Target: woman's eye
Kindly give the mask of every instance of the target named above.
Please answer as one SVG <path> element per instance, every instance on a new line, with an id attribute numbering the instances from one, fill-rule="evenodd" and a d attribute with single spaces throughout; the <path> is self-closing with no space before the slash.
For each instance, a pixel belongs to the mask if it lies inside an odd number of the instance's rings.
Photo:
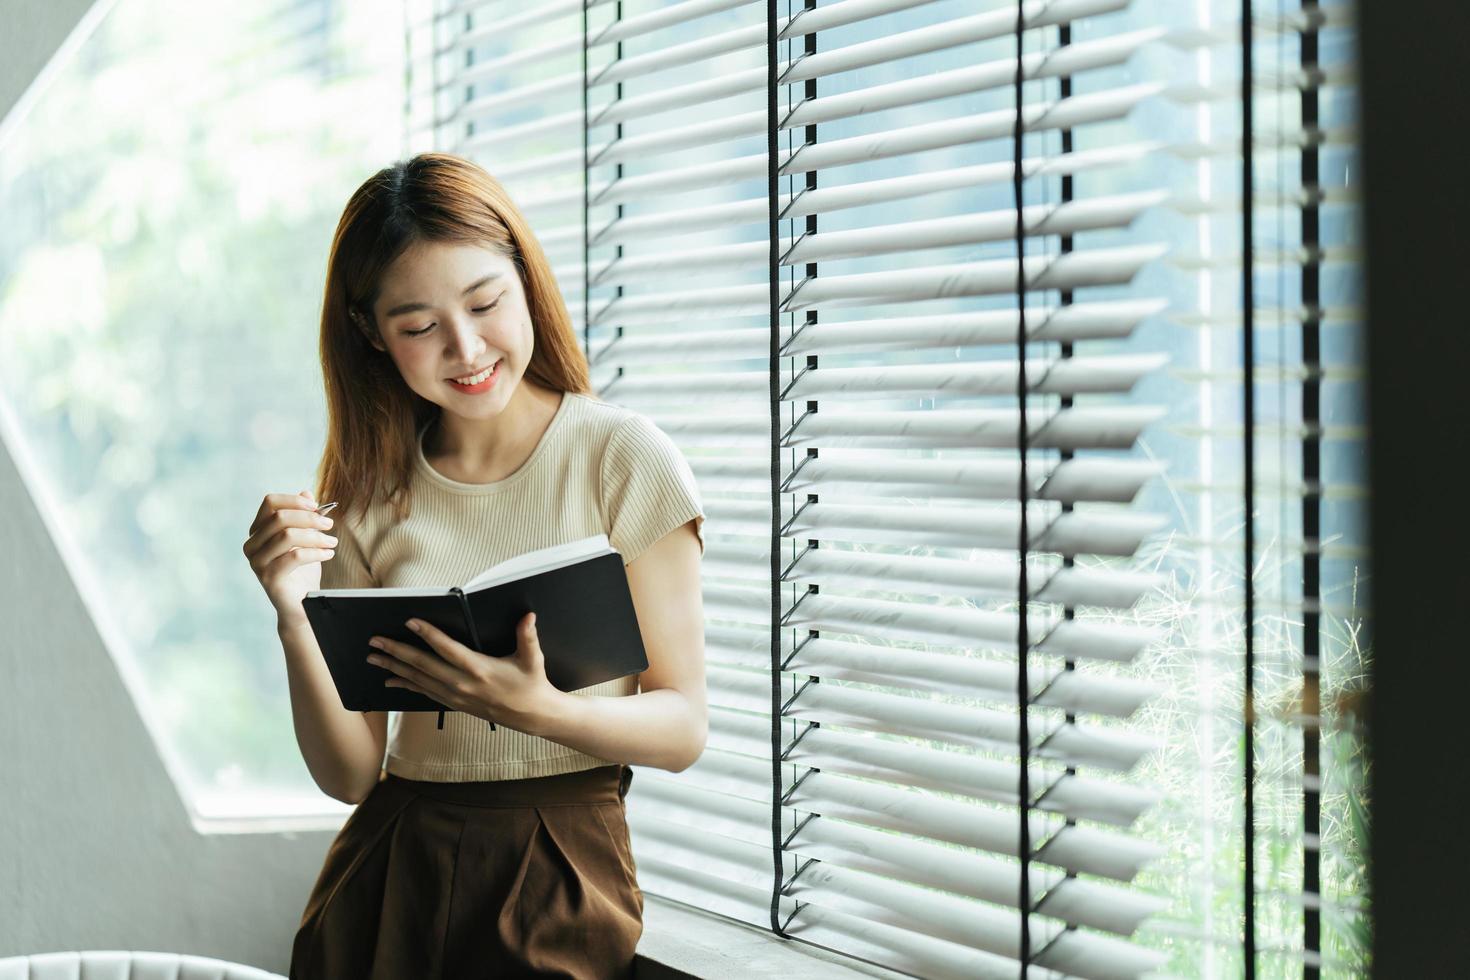
<path id="1" fill-rule="evenodd" d="M 499 297 L 495 301 L 485 306 L 472 308 L 472 312 L 479 314 L 486 313 L 493 310 L 498 306 Z M 412 336 L 418 336 L 426 333 L 436 325 L 432 323 L 425 327 L 417 330 L 407 330 L 403 331 L 405 335 Z"/>

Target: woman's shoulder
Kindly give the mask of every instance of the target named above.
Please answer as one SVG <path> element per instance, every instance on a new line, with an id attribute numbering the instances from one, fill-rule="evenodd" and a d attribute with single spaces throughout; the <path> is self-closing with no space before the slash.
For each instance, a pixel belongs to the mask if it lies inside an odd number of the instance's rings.
<path id="1" fill-rule="evenodd" d="M 648 469 L 688 468 L 681 452 L 671 437 L 661 429 L 655 420 L 638 411 L 585 394 L 568 393 L 567 397 L 578 399 L 575 408 L 579 423 L 577 427 L 581 439 L 601 461 L 604 487 L 619 473 Z"/>
<path id="2" fill-rule="evenodd" d="M 569 392 L 565 397 L 575 399 L 574 406 L 579 423 L 577 427 L 583 438 L 605 449 L 620 432 L 630 429 L 656 428 L 651 419 L 639 412 L 601 399 L 591 394 Z"/>

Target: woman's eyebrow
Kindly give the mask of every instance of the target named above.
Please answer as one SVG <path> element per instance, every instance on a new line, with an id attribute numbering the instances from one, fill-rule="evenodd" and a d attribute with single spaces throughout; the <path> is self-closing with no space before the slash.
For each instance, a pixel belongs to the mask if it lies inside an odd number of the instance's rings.
<path id="1" fill-rule="evenodd" d="M 429 305 L 421 302 L 410 302 L 395 306 L 384 313 L 386 319 L 405 313 L 414 312 L 428 309 Z M 487 283 L 502 277 L 502 272 L 493 272 L 472 283 L 463 290 L 462 295 L 468 295 Z"/>

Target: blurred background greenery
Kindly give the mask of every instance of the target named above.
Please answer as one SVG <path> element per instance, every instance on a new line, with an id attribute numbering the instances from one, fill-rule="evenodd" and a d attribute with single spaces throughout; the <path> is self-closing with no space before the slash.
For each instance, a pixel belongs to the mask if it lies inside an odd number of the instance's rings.
<path id="1" fill-rule="evenodd" d="M 273 612 L 240 550 L 264 493 L 310 488 L 325 431 L 317 342 L 321 292 L 331 235 L 345 200 L 364 178 L 400 155 L 403 136 L 403 6 L 396 0 L 280 0 L 262 5 L 129 0 L 117 4 L 52 82 L 0 154 L 0 388 L 20 422 L 33 457 L 77 547 L 117 633 L 107 638 L 114 654 L 136 666 L 150 726 L 170 743 L 199 806 L 240 789 L 319 797 L 296 748 Z"/>

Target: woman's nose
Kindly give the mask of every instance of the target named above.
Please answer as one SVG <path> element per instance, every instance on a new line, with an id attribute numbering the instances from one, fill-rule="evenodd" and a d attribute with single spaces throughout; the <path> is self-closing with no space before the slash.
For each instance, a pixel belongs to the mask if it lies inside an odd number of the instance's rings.
<path id="1" fill-rule="evenodd" d="M 461 318 L 454 322 L 450 335 L 451 340 L 450 355 L 468 363 L 475 363 L 486 348 L 485 343 L 472 320 Z"/>

